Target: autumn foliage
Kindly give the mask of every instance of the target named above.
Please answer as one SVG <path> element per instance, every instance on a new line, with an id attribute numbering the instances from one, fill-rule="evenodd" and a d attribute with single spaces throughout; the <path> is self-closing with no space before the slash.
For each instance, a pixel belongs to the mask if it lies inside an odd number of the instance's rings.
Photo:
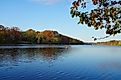
<path id="1" fill-rule="evenodd" d="M 18 27 L 13 27 L 11 28 L 2 26 L 1 24 L 0 27 L 0 43 L 16 43 L 20 40 L 21 36 L 21 32 L 20 34 L 19 29 Z"/>
<path id="2" fill-rule="evenodd" d="M 93 26 L 95 30 L 101 29 L 105 29 L 106 30 L 105 33 L 109 35 L 109 36 L 119 34 L 117 33 L 121 33 L 121 1 L 119 0 L 92 0 L 92 4 L 96 6 L 96 9 L 91 10 L 87 12 L 81 10 L 84 9 L 85 9 L 89 3 L 90 2 L 86 2 L 89 0 L 85 1 L 87 0 L 77 0 L 73 2 L 72 5 L 70 13 L 72 17 L 72 18 L 77 17 L 79 18 L 79 20 L 78 24 L 85 24 L 89 26 L 87 27 L 91 27 Z M 97 38 L 94 38 L 94 40 L 97 40 Z M 105 37 L 103 37 L 105 38 L 109 37 L 107 36 Z M 99 39 L 103 39 L 103 38 L 99 38 Z"/>
<path id="3" fill-rule="evenodd" d="M 47 30 L 40 32 L 41 31 L 36 31 L 32 29 L 28 29 L 27 31 L 19 31 L 21 30 L 17 27 L 11 27 L 11 28 L 3 26 L 4 25 L 0 25 L 0 44 L 82 44 L 83 42 L 76 39 L 71 38 L 58 33 L 57 31 Z"/>

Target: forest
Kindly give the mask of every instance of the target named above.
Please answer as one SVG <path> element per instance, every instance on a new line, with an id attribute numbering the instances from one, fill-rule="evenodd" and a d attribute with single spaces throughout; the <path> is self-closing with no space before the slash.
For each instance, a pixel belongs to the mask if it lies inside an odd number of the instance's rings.
<path id="1" fill-rule="evenodd" d="M 0 25 L 0 44 L 83 44 L 83 42 L 79 40 L 68 37 L 58 33 L 57 31 L 47 30 L 43 31 L 39 32 L 41 31 L 36 31 L 32 29 L 29 29 L 25 31 L 21 31 L 18 27 L 6 27 L 2 25 Z"/>

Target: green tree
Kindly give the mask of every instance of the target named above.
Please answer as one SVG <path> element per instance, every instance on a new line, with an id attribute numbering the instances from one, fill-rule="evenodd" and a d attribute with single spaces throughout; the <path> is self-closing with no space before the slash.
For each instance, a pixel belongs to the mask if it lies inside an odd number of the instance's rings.
<path id="1" fill-rule="evenodd" d="M 108 35 L 106 37 L 100 38 L 94 38 L 93 36 L 94 40 L 107 38 L 111 36 L 111 35 L 115 36 L 116 34 L 121 33 L 121 1 L 119 0 L 92 0 L 93 5 L 97 6 L 95 7 L 97 8 L 90 11 L 86 12 L 82 10 L 82 9 L 86 8 L 86 4 L 87 5 L 90 3 L 86 2 L 90 0 L 85 1 L 87 0 L 77 0 L 73 2 L 72 5 L 70 13 L 72 17 L 72 18 L 77 17 L 79 18 L 79 20 L 78 24 L 85 24 L 89 26 L 87 27 L 91 27 L 93 26 L 95 30 L 102 29 L 104 28 L 106 31 L 104 32 Z"/>
<path id="2" fill-rule="evenodd" d="M 25 34 L 27 38 L 27 41 L 31 43 L 36 43 L 36 31 L 32 29 L 30 29 L 26 31 Z"/>
<path id="3" fill-rule="evenodd" d="M 44 36 L 42 32 L 38 32 L 36 36 L 37 42 L 38 44 L 44 42 Z"/>

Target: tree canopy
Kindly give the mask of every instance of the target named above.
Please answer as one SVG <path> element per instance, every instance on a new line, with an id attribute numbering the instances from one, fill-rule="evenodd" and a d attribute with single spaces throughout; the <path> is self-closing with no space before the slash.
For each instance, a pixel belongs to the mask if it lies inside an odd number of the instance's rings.
<path id="1" fill-rule="evenodd" d="M 85 1 L 87 0 L 77 0 L 73 2 L 72 5 L 70 13 L 72 17 L 72 18 L 77 17 L 79 18 L 79 20 L 78 24 L 85 24 L 89 26 L 87 27 L 94 27 L 95 30 L 101 29 L 105 29 L 106 31 L 104 32 L 108 35 L 105 37 L 101 38 L 97 38 L 91 37 L 95 39 L 94 40 L 107 38 L 108 37 L 112 35 L 115 36 L 117 34 L 121 33 L 121 0 L 92 0 L 92 5 L 95 5 L 96 7 L 96 8 L 90 11 L 87 12 L 85 11 L 80 10 L 86 8 L 89 3 L 90 2 L 86 2 L 90 0 Z"/>
<path id="2" fill-rule="evenodd" d="M 49 30 L 42 31 L 38 31 L 31 29 L 29 29 L 25 31 L 21 31 L 18 27 L 8 27 L 1 25 L 0 26 L 0 45 L 3 44 L 83 44 L 83 42 L 79 40 L 71 38 L 72 37 L 65 36 L 61 34 L 60 35 L 57 31 Z"/>

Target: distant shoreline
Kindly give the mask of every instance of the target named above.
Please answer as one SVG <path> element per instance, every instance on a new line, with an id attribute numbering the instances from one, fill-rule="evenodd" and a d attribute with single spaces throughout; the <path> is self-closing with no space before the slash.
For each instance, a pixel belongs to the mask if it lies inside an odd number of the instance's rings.
<path id="1" fill-rule="evenodd" d="M 111 41 L 103 42 L 99 42 L 95 44 L 97 45 L 103 45 L 116 46 L 121 46 L 121 40 L 112 40 Z"/>

